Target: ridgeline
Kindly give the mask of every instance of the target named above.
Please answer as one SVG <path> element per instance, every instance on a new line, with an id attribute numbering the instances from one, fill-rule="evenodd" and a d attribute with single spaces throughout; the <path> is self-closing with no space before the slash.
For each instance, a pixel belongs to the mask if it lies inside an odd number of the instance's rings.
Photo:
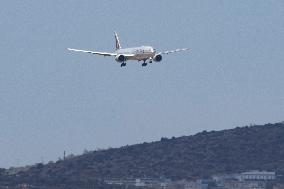
<path id="1" fill-rule="evenodd" d="M 0 168 L 0 185 L 15 185 L 21 183 L 28 183 L 33 185 L 48 186 L 52 188 L 51 186 L 74 188 L 77 186 L 90 185 L 99 188 L 111 188 L 103 183 L 103 179 L 114 178 L 142 178 L 146 177 L 157 178 L 169 178 L 173 180 L 201 178 L 205 178 L 215 174 L 229 173 L 233 173 L 251 170 L 259 170 L 276 171 L 282 175 L 284 172 L 284 122 L 281 123 L 241 127 L 220 131 L 204 131 L 192 136 L 174 137 L 170 139 L 162 137 L 161 141 L 139 144 L 104 150 L 90 152 L 64 160 L 60 160 L 54 163 L 42 164 L 37 164 L 25 170 L 12 174 L 8 175 L 6 170 Z"/>

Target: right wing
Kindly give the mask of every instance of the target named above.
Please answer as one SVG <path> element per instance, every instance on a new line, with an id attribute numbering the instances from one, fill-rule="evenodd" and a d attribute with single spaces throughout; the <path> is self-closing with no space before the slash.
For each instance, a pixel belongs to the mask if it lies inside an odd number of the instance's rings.
<path id="1" fill-rule="evenodd" d="M 158 53 L 159 54 L 168 54 L 182 51 L 187 51 L 192 49 L 188 48 L 181 48 L 183 49 L 178 49 L 174 50 L 166 51 Z"/>
<path id="2" fill-rule="evenodd" d="M 83 50 L 78 49 L 66 48 L 71 51 L 82 52 L 93 54 L 107 56 L 115 56 L 118 54 L 114 53 L 102 52 L 95 51 Z"/>

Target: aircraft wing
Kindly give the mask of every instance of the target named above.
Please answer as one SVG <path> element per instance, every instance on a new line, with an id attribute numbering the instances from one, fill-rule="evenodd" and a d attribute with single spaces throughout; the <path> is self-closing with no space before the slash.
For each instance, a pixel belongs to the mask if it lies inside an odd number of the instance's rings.
<path id="1" fill-rule="evenodd" d="M 188 48 L 181 48 L 183 49 L 178 49 L 167 51 L 161 52 L 157 54 L 168 54 L 182 51 L 187 51 L 192 49 Z"/>
<path id="2" fill-rule="evenodd" d="M 102 52 L 94 51 L 84 50 L 76 49 L 66 48 L 71 51 L 82 52 L 93 54 L 107 56 L 115 56 L 118 54 L 114 53 Z"/>

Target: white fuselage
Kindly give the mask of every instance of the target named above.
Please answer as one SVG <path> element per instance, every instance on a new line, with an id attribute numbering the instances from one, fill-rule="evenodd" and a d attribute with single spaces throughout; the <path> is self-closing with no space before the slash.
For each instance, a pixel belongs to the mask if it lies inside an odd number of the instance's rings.
<path id="1" fill-rule="evenodd" d="M 155 56 L 156 52 L 154 48 L 150 46 L 142 46 L 140 47 L 126 48 L 122 49 L 118 49 L 116 52 L 117 54 L 128 55 L 133 55 L 135 56 L 130 56 L 126 59 L 131 60 L 139 60 L 137 61 L 151 59 Z"/>

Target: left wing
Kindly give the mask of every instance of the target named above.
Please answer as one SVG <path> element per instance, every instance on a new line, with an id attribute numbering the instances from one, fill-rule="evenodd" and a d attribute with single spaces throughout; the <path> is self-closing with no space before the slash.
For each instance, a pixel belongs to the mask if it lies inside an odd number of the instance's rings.
<path id="1" fill-rule="evenodd" d="M 93 54 L 107 56 L 115 56 L 118 54 L 114 53 L 102 52 L 94 51 L 84 50 L 76 49 L 66 48 L 71 51 L 82 52 Z"/>
<path id="2" fill-rule="evenodd" d="M 178 49 L 174 50 L 166 51 L 158 53 L 159 54 L 168 54 L 182 51 L 187 51 L 192 49 L 188 48 L 181 48 L 183 49 Z"/>

